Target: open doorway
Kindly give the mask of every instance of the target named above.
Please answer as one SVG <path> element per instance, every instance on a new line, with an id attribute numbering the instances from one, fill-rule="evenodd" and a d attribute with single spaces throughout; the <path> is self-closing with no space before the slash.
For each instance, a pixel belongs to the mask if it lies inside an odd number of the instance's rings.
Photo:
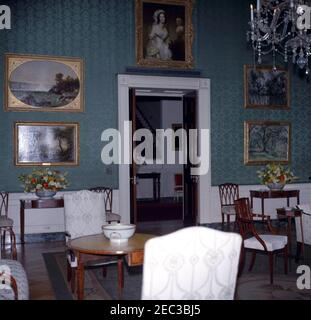
<path id="1" fill-rule="evenodd" d="M 185 77 L 155 76 L 144 75 L 118 74 L 118 128 L 121 138 L 130 136 L 127 123 L 131 118 L 129 106 L 132 102 L 132 96 L 130 93 L 133 87 L 141 91 L 145 90 L 146 94 L 150 94 L 165 93 L 165 96 L 183 94 L 190 91 L 195 91 L 197 95 L 197 126 L 199 130 L 204 129 L 210 131 L 210 80 L 205 78 Z M 128 223 L 131 221 L 131 207 L 133 206 L 131 194 L 131 187 L 134 181 L 130 168 L 130 163 L 132 148 L 130 147 L 131 143 L 122 143 L 122 149 L 119 158 L 120 164 L 118 169 L 119 173 L 118 203 L 119 205 L 118 210 L 122 217 L 122 221 Z M 197 210 L 198 214 L 198 223 L 202 224 L 210 222 L 212 217 L 211 202 L 212 194 L 210 164 L 210 151 L 206 152 L 208 158 L 208 171 L 200 176 L 197 187 L 198 189 L 198 206 Z M 210 149 L 210 139 L 205 140 L 205 145 Z"/>
<path id="2" fill-rule="evenodd" d="M 159 148 L 157 138 L 157 131 L 161 130 L 165 131 L 169 129 L 175 133 L 180 129 L 188 130 L 196 128 L 196 91 L 184 92 L 177 96 L 147 95 L 146 94 L 140 95 L 140 90 L 134 89 L 130 91 L 131 97 L 131 101 L 129 113 L 132 124 L 132 129 L 133 133 L 140 129 L 147 129 L 153 137 L 152 154 L 152 160 L 144 152 L 142 155 L 147 161 L 139 165 L 134 160 L 130 167 L 131 187 L 131 222 L 136 224 L 140 222 L 155 221 L 177 220 L 182 221 L 184 225 L 195 225 L 197 221 L 198 198 L 196 185 L 199 180 L 191 178 L 189 167 L 189 160 L 186 164 L 180 160 L 180 152 L 182 148 L 183 141 L 177 136 L 168 137 L 164 144 L 163 149 Z M 162 156 L 162 151 L 164 162 L 160 164 L 157 163 L 159 155 Z M 167 157 L 169 153 L 173 156 L 174 161 L 168 161 Z M 186 148 L 189 141 L 186 138 L 185 144 Z M 135 149 L 136 145 L 134 141 L 132 148 Z"/>

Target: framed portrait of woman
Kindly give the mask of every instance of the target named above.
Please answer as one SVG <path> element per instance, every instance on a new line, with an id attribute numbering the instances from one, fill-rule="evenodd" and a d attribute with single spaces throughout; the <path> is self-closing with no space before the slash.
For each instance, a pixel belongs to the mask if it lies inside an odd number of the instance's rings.
<path id="1" fill-rule="evenodd" d="M 194 64 L 192 52 L 194 33 L 192 21 L 192 16 L 194 0 L 136 0 L 136 60 L 138 66 L 155 67 L 184 68 L 182 69 L 193 68 Z"/>

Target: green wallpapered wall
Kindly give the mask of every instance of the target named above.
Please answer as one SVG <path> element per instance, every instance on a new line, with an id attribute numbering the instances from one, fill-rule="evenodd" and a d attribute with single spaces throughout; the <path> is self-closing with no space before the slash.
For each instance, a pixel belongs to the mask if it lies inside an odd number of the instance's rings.
<path id="1" fill-rule="evenodd" d="M 103 184 L 118 188 L 118 171 L 116 166 L 106 166 L 101 163 L 100 154 L 103 144 L 100 140 L 101 133 L 104 129 L 117 126 L 117 73 L 124 73 L 127 66 L 135 66 L 135 19 L 134 0 L 11 0 L 4 3 L 10 6 L 12 11 L 12 29 L 0 31 L 0 52 L 2 59 L 0 66 L 0 72 L 3 76 L 3 56 L 5 52 L 83 57 L 85 61 L 85 112 L 80 114 L 27 112 L 29 113 L 5 112 L 0 105 L 0 188 L 10 191 L 21 191 L 17 178 L 20 173 L 30 171 L 30 168 L 16 168 L 13 164 L 13 122 L 18 120 L 25 121 L 80 121 L 80 166 L 60 168 L 69 172 L 72 190 Z M 243 163 L 243 121 L 250 119 L 292 120 L 292 168 L 301 181 L 307 181 L 309 173 L 311 130 L 307 129 L 311 119 L 311 94 L 310 85 L 294 75 L 292 79 L 292 102 L 290 111 L 250 110 L 243 109 L 243 64 L 251 62 L 252 56 L 245 42 L 250 0 L 233 1 L 227 0 L 197 0 L 193 18 L 196 34 L 194 46 L 195 68 L 201 70 L 203 77 L 211 78 L 212 128 L 212 185 L 228 181 L 232 181 L 242 184 L 257 183 L 256 171 L 259 167 L 246 167 Z M 3 101 L 3 91 L 0 90 L 0 101 Z M 0 77 L 0 86 L 3 87 L 3 77 Z"/>

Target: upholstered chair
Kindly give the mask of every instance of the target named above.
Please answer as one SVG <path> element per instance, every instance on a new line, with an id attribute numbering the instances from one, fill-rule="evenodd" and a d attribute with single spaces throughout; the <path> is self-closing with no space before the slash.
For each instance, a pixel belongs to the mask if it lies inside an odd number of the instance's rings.
<path id="1" fill-rule="evenodd" d="M 86 190 L 64 194 L 65 225 L 67 237 L 67 243 L 70 244 L 70 241 L 75 238 L 90 235 L 102 233 L 102 226 L 106 224 L 105 213 L 105 197 L 103 193 L 99 193 Z M 114 256 L 99 256 L 98 260 L 93 260 L 85 264 L 85 267 L 91 267 L 100 266 L 102 267 L 108 264 L 117 263 L 121 264 L 120 271 L 118 274 L 119 279 L 118 284 L 119 282 L 123 288 L 123 262 L 120 257 Z M 67 278 L 71 283 L 72 291 L 75 292 L 76 272 L 77 264 L 78 262 L 76 257 L 72 251 L 68 249 L 67 258 Z M 104 276 L 106 273 L 105 269 L 103 269 Z"/>
<path id="2" fill-rule="evenodd" d="M 107 223 L 120 223 L 121 219 L 121 217 L 119 214 L 115 213 L 112 212 L 113 200 L 113 189 L 108 187 L 94 187 L 89 189 L 89 190 L 94 192 L 103 193 L 104 195 L 105 209 L 106 219 Z"/>
<path id="3" fill-rule="evenodd" d="M 17 259 L 16 240 L 15 234 L 13 230 L 13 221 L 12 219 L 8 217 L 8 211 L 9 193 L 7 192 L 0 192 L 0 241 L 1 245 L 0 246 L 0 250 L 5 250 L 6 244 L 6 232 L 8 232 L 10 236 L 11 251 L 12 257 L 12 258 L 16 260 Z M 1 258 L 1 253 L 0 256 Z"/>
<path id="4" fill-rule="evenodd" d="M 302 248 L 304 252 L 304 244 L 311 245 L 311 204 L 302 204 L 304 205 L 300 205 L 296 206 L 301 210 L 302 210 L 302 213 L 301 220 L 299 216 L 295 218 L 296 233 L 297 245 L 297 259 L 299 259 L 301 250 Z"/>
<path id="5" fill-rule="evenodd" d="M 234 201 L 238 199 L 239 197 L 239 186 L 238 184 L 230 183 L 225 183 L 218 186 L 219 190 L 220 204 L 221 208 L 222 224 L 222 228 L 224 229 L 225 218 L 226 216 L 227 224 L 228 229 L 230 225 L 230 219 L 231 215 L 234 218 L 235 222 L 235 228 L 236 226 L 236 215 Z"/>
<path id="6" fill-rule="evenodd" d="M 170 234 L 148 240 L 145 246 L 144 253 L 142 299 L 155 300 L 231 300 L 234 298 L 239 260 L 242 239 L 239 234 L 220 231 L 203 227 L 191 227 L 182 229 Z"/>
<path id="7" fill-rule="evenodd" d="M 245 257 L 245 250 L 248 250 L 252 252 L 252 256 L 251 263 L 248 270 L 251 271 L 255 262 L 257 252 L 262 252 L 268 254 L 269 260 L 270 282 L 273 285 L 273 268 L 274 254 L 281 252 L 284 256 L 284 268 L 286 275 L 288 268 L 288 257 L 287 236 L 277 235 L 272 226 L 270 220 L 270 216 L 252 213 L 250 208 L 249 199 L 247 198 L 241 198 L 235 201 L 235 209 L 240 233 L 243 239 L 243 242 L 241 256 L 240 275 L 243 269 Z M 267 234 L 258 233 L 255 226 L 256 221 L 264 225 L 269 233 Z"/>
<path id="8" fill-rule="evenodd" d="M 25 271 L 22 265 L 16 260 L 0 259 L 0 300 L 29 300 L 29 288 L 27 276 Z"/>

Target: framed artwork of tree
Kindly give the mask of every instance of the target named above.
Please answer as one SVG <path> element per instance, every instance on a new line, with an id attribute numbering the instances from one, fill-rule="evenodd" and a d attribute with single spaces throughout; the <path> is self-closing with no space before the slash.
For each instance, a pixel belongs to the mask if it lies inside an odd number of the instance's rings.
<path id="1" fill-rule="evenodd" d="M 247 165 L 257 165 L 266 164 L 271 162 L 286 163 L 290 163 L 291 137 L 291 123 L 286 121 L 245 121 L 244 126 L 244 163 Z"/>
<path id="2" fill-rule="evenodd" d="M 278 67 L 275 71 L 272 66 L 260 66 L 244 65 L 244 104 L 245 108 L 253 108 L 257 109 L 261 108 L 272 109 L 281 109 L 286 110 L 290 109 L 290 79 L 288 71 Z"/>
<path id="3" fill-rule="evenodd" d="M 57 166 L 75 166 L 79 164 L 79 124 L 75 122 L 70 123 L 66 122 L 14 122 L 14 157 L 16 166 L 39 166 L 50 165 Z"/>

